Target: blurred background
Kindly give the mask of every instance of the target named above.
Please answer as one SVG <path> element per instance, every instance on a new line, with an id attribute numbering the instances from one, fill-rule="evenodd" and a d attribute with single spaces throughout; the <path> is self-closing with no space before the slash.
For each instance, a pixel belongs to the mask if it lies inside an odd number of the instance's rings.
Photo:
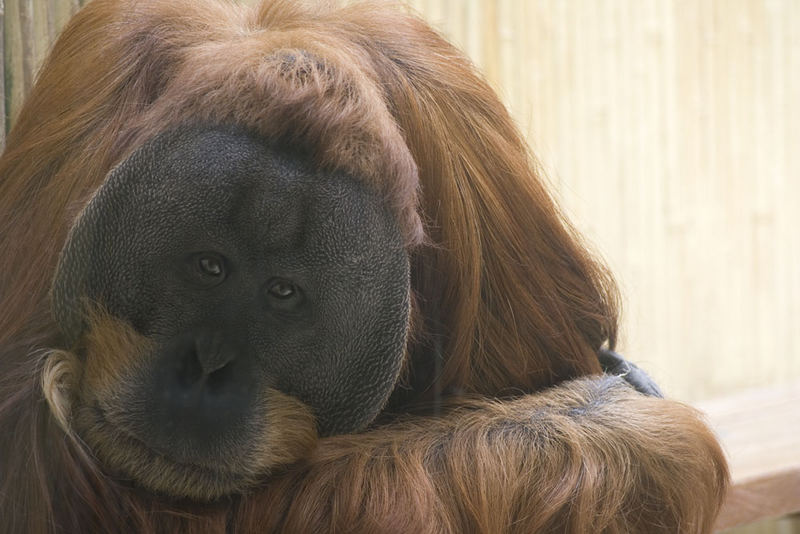
<path id="1" fill-rule="evenodd" d="M 621 352 L 648 370 L 672 397 L 697 402 L 754 388 L 774 386 L 800 380 L 800 50 L 800 0 L 408 0 L 409 4 L 471 57 L 508 106 L 537 155 L 563 209 L 616 274 L 624 296 Z M 8 130 L 44 56 L 61 27 L 83 2 L 70 0 L 0 0 L 2 63 L 0 114 Z M 734 533 L 800 533 L 799 520 L 785 519 L 730 531 Z"/>

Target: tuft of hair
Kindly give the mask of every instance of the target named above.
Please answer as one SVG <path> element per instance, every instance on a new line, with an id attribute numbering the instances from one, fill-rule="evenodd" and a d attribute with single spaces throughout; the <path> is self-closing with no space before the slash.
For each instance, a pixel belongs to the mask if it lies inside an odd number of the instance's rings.
<path id="1" fill-rule="evenodd" d="M 62 430 L 68 435 L 72 435 L 71 424 L 72 408 L 82 371 L 82 365 L 78 357 L 71 352 L 65 350 L 53 349 L 45 353 L 41 381 L 43 394 L 46 401 L 54 418 Z"/>
<path id="2" fill-rule="evenodd" d="M 153 342 L 135 330 L 131 324 L 108 313 L 102 306 L 95 304 L 84 304 L 84 313 L 87 326 L 83 337 L 78 344 L 78 348 L 85 357 L 81 387 L 88 398 L 95 398 L 99 396 L 113 396 L 116 389 L 126 382 L 124 377 L 135 373 L 135 369 L 144 363 L 145 357 L 153 348 Z"/>

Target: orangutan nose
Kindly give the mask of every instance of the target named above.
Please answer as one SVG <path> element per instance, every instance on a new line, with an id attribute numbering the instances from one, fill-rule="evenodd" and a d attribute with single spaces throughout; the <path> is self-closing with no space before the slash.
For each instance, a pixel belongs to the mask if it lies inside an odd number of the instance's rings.
<path id="1" fill-rule="evenodd" d="M 246 369 L 247 365 L 239 350 L 218 334 L 203 333 L 184 337 L 171 345 L 163 358 L 164 366 L 157 387 L 161 414 L 168 427 L 197 436 L 224 430 L 234 421 L 239 421 L 252 405 L 251 391 L 252 379 Z"/>

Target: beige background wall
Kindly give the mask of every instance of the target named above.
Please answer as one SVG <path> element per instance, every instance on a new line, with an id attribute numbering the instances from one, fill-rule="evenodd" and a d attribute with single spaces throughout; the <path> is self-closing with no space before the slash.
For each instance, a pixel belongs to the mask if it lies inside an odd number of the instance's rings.
<path id="1" fill-rule="evenodd" d="M 543 163 L 567 211 L 614 268 L 626 296 L 622 350 L 652 371 L 673 395 L 692 400 L 800 378 L 800 10 L 798 0 L 594 0 L 590 1 L 538 0 L 419 0 L 411 3 L 474 58 L 506 101 Z"/>
<path id="2" fill-rule="evenodd" d="M 737 391 L 800 379 L 800 0 L 409 0 L 410 4 L 474 58 L 511 110 L 539 156 L 566 211 L 616 271 L 625 296 L 623 351 L 651 372 L 672 396 L 694 401 Z M 5 0 L 4 40 L 5 107 L 10 117 L 16 112 L 51 39 L 78 4 L 78 0 Z M 800 532 L 786 521 L 761 528 L 759 532 Z"/>

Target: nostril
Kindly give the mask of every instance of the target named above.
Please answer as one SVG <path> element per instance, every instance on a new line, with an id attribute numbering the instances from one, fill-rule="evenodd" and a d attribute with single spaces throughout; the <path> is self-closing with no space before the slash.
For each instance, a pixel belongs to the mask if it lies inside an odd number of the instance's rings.
<path id="1" fill-rule="evenodd" d="M 236 365 L 235 351 L 221 343 L 203 343 L 201 339 L 187 342 L 176 348 L 173 356 L 174 384 L 177 393 L 184 395 L 195 392 L 191 395 L 201 395 L 206 394 L 217 395 L 223 392 L 231 383 L 236 381 L 235 372 Z"/>
<path id="2" fill-rule="evenodd" d="M 210 394 L 218 394 L 230 383 L 234 380 L 234 362 L 228 362 L 222 367 L 215 370 L 209 374 L 206 379 L 206 386 Z"/>
<path id="3" fill-rule="evenodd" d="M 235 359 L 237 351 L 224 338 L 219 332 L 208 333 L 200 334 L 195 341 L 194 345 L 196 348 L 196 358 L 200 365 L 203 373 L 209 376 L 228 365 Z"/>

